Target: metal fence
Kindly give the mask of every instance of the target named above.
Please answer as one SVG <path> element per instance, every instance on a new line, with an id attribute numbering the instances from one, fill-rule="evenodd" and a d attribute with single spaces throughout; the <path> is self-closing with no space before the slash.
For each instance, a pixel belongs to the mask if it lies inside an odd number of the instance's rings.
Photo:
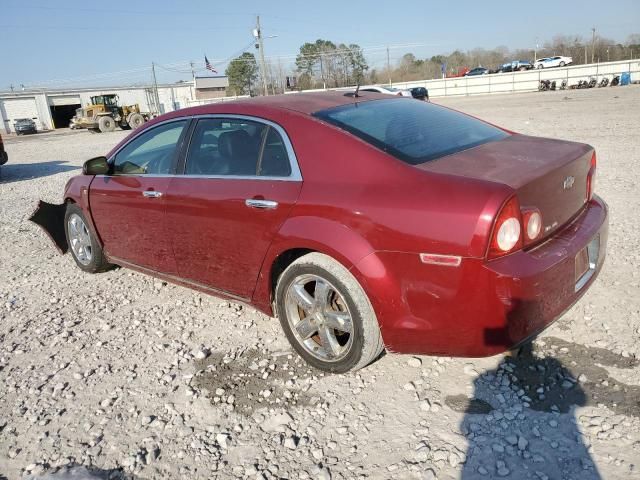
<path id="1" fill-rule="evenodd" d="M 588 80 L 593 77 L 599 80 L 606 76 L 611 78 L 624 72 L 630 72 L 632 81 L 640 81 L 640 59 L 631 60 L 552 68 L 492 74 L 477 76 L 415 81 L 392 83 L 395 88 L 427 87 L 430 97 L 503 93 L 537 91 L 541 80 L 557 81 L 558 86 L 563 80 L 567 80 L 568 86 L 577 85 L 580 80 Z"/>

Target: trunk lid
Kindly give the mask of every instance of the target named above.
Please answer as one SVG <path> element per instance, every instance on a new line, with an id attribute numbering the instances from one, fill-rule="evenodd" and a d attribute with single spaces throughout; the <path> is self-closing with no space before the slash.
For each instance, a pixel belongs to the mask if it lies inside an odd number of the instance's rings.
<path id="1" fill-rule="evenodd" d="M 492 142 L 416 166 L 422 170 L 483 180 L 507 185 L 515 189 L 521 208 L 534 207 L 539 209 L 542 215 L 542 238 L 547 237 L 571 220 L 585 205 L 587 192 L 587 180 L 593 148 L 586 144 L 514 134 L 500 141 Z"/>

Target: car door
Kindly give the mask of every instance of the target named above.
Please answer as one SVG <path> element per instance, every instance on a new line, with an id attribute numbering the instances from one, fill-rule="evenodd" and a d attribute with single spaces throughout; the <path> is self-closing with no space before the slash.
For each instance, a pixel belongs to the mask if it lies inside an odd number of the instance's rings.
<path id="1" fill-rule="evenodd" d="M 300 192 L 302 180 L 291 143 L 281 127 L 271 122 L 240 116 L 211 116 L 198 119 L 192 134 L 183 167 L 183 175 L 176 176 L 171 184 L 167 200 L 168 221 L 171 226 L 171 238 L 180 277 L 247 300 L 252 295 L 262 263 L 272 239 L 288 215 Z"/>
<path id="2" fill-rule="evenodd" d="M 90 185 L 90 207 L 94 224 L 104 244 L 105 253 L 114 261 L 128 263 L 173 275 L 177 271 L 168 233 L 166 218 L 166 193 L 177 164 L 177 159 L 189 120 L 180 119 L 163 123 L 145 130 L 121 148 L 110 160 L 111 171 L 109 175 L 97 175 Z"/>

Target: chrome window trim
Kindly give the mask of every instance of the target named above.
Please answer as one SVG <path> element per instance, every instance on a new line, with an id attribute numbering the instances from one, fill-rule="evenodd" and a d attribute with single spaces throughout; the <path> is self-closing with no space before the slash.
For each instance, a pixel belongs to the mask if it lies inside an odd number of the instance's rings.
<path id="1" fill-rule="evenodd" d="M 211 118 L 226 118 L 244 120 L 256 122 L 268 125 L 275 129 L 283 140 L 291 168 L 291 174 L 286 176 L 230 175 L 206 175 L 176 174 L 124 174 L 100 175 L 97 177 L 134 177 L 157 178 L 170 177 L 204 179 L 256 180 L 277 181 L 290 181 L 299 182 L 303 181 L 302 175 L 296 155 L 289 137 L 283 127 L 272 121 L 260 117 L 238 114 L 204 114 L 175 117 L 158 123 L 147 129 L 143 130 L 121 146 L 107 159 L 110 164 L 120 151 L 132 141 L 140 135 L 162 125 L 172 122 L 188 120 L 195 120 Z"/>

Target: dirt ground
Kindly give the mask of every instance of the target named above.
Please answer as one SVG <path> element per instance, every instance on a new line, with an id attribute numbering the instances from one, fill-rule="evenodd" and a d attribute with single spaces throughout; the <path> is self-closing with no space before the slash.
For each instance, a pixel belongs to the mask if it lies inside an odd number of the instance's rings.
<path id="1" fill-rule="evenodd" d="M 584 298 L 536 341 L 532 351 L 518 358 L 460 359 L 388 355 L 358 373 L 326 376 L 306 367 L 290 349 L 276 321 L 245 307 L 122 269 L 92 276 L 81 272 L 70 257 L 58 255 L 42 232 L 26 220 L 39 199 L 59 203 L 65 184 L 87 158 L 105 153 L 127 133 L 98 134 L 67 131 L 6 139 L 9 163 L 2 167 L 0 229 L 0 478 L 103 478 L 398 479 L 617 479 L 640 478 L 640 233 L 638 222 L 640 208 L 640 86 L 436 100 L 442 103 L 522 133 L 587 142 L 598 152 L 596 191 L 610 206 L 610 236 L 605 268 Z"/>

